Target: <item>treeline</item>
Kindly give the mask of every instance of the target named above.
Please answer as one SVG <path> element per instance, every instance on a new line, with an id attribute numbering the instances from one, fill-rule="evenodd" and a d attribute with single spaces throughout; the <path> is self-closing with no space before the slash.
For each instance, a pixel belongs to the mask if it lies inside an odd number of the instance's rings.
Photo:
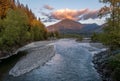
<path id="1" fill-rule="evenodd" d="M 0 56 L 4 55 L 2 54 L 7 54 L 9 52 L 13 52 L 18 48 L 30 42 L 35 41 L 44 40 L 48 38 L 48 34 L 46 29 L 42 22 L 41 23 L 40 19 L 37 19 L 33 13 L 28 7 L 27 5 L 25 6 L 18 1 L 12 0 L 0 0 Z"/>

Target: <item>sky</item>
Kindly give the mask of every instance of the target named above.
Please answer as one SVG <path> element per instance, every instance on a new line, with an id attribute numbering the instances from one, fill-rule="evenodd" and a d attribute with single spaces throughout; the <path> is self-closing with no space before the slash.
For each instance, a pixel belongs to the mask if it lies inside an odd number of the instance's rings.
<path id="1" fill-rule="evenodd" d="M 81 23 L 96 23 L 100 25 L 104 23 L 105 21 L 105 19 L 104 18 L 100 19 L 99 20 L 98 13 L 100 9 L 100 8 L 104 6 L 104 4 L 100 3 L 99 4 L 99 0 L 21 0 L 19 1 L 25 5 L 27 4 L 29 7 L 33 12 L 36 16 L 36 17 L 41 19 L 41 20 L 46 26 L 51 25 L 60 21 L 64 19 L 69 19 L 77 21 Z"/>

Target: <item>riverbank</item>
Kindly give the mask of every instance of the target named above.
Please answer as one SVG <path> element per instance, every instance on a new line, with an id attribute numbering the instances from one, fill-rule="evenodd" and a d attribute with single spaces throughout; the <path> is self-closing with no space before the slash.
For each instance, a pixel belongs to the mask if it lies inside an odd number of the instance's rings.
<path id="1" fill-rule="evenodd" d="M 28 54 L 20 59 L 20 61 L 18 61 L 14 67 L 10 70 L 9 74 L 15 76 L 19 76 L 32 70 L 33 69 L 41 66 L 49 60 L 55 55 L 55 52 L 54 47 L 51 43 L 55 42 L 53 41 L 44 41 L 40 42 L 34 42 L 23 47 L 19 49 L 17 49 L 19 50 L 15 52 L 26 50 L 28 53 Z M 50 44 L 52 45 L 49 45 Z"/>
<path id="2" fill-rule="evenodd" d="M 101 52 L 95 55 L 94 54 L 93 60 L 94 66 L 96 70 L 97 70 L 101 77 L 103 81 L 111 81 L 107 79 L 109 79 L 107 76 L 106 78 L 107 74 L 106 76 L 107 69 L 106 71 L 105 67 L 110 56 L 109 50 L 107 50 L 102 52 Z"/>
<path id="3" fill-rule="evenodd" d="M 76 41 L 81 44 L 80 45 L 84 48 L 88 49 L 89 53 L 90 51 L 93 57 L 94 55 L 99 53 L 102 52 L 106 51 L 108 48 L 104 45 L 101 43 L 95 42 L 95 43 L 90 41 L 92 40 L 89 38 L 85 38 L 81 41 Z"/>
<path id="4" fill-rule="evenodd" d="M 0 57 L 0 63 L 1 61 L 2 60 L 7 59 L 14 55 L 18 54 L 20 52 L 29 50 L 30 48 L 41 47 L 51 43 L 54 43 L 56 41 L 55 40 L 51 41 L 43 41 L 33 42 L 26 45 L 17 49 L 15 49 L 17 50 L 12 53 L 7 54 L 4 56 Z"/>
<path id="5" fill-rule="evenodd" d="M 103 81 L 120 81 L 120 76 L 119 78 L 120 74 L 120 64 L 119 66 L 120 62 L 120 50 L 116 50 L 118 51 L 114 50 L 114 51 L 107 50 L 102 52 L 101 52 L 95 55 L 94 54 L 93 60 L 94 66 L 97 70 L 98 72 L 101 76 Z"/>
<path id="6" fill-rule="evenodd" d="M 114 53 L 110 52 L 109 48 L 105 46 L 101 43 L 96 43 L 98 42 L 94 43 L 90 41 L 92 40 L 82 40 L 84 41 L 79 41 L 79 43 L 84 43 L 85 45 L 84 46 L 92 47 L 89 49 L 96 48 L 95 50 L 98 49 L 102 49 L 100 51 L 88 50 L 90 51 L 94 51 L 90 53 L 94 54 L 93 55 L 93 63 L 94 67 L 100 75 L 102 79 L 102 81 L 114 81 L 116 80 L 112 80 L 111 74 L 112 70 L 108 69 L 108 63 L 111 56 L 113 56 L 113 54 Z"/>
<path id="7" fill-rule="evenodd" d="M 111 75 L 110 75 L 112 71 L 113 70 L 110 70 L 106 67 L 109 67 L 107 65 L 111 56 L 112 56 L 112 54 L 109 49 L 109 48 L 100 43 L 90 43 L 90 45 L 96 48 L 103 49 L 101 48 L 106 48 L 102 50 L 103 51 L 98 52 L 93 55 L 93 61 L 94 67 L 100 75 L 102 79 L 102 81 L 115 81 L 111 79 Z"/>

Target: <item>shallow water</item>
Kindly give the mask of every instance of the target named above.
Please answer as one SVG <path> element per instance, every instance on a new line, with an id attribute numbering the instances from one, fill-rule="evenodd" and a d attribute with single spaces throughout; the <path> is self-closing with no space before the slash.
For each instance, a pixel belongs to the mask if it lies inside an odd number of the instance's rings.
<path id="1" fill-rule="evenodd" d="M 43 66 L 41 67 L 39 67 L 25 74 L 18 77 L 14 77 L 10 75 L 7 74 L 5 75 L 3 80 L 1 81 L 101 81 L 101 79 L 96 71 L 93 67 L 92 62 L 92 54 L 88 51 L 89 50 L 81 46 L 82 45 L 78 43 L 73 40 L 67 39 L 63 39 L 58 41 L 53 45 L 55 45 L 56 51 L 56 55 L 48 62 Z"/>

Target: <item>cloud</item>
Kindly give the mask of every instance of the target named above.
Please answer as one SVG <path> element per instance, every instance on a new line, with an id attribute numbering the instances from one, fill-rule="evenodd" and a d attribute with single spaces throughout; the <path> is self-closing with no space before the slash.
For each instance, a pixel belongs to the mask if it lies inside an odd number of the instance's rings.
<path id="1" fill-rule="evenodd" d="M 90 19 L 84 20 L 79 21 L 80 23 L 85 24 L 95 23 L 99 25 L 101 25 L 105 23 L 105 18 L 100 18 L 102 19 L 98 18 L 94 19 L 88 18 Z"/>
<path id="2" fill-rule="evenodd" d="M 87 10 L 89 11 L 85 12 L 81 18 L 81 19 L 85 20 L 88 19 L 92 18 L 90 19 L 94 19 L 98 18 L 98 16 L 99 10 Z"/>
<path id="3" fill-rule="evenodd" d="M 52 6 L 48 5 L 44 5 L 44 8 L 49 10 L 53 10 L 54 8 Z"/>
<path id="4" fill-rule="evenodd" d="M 40 13 L 44 16 L 48 17 L 50 15 L 48 13 L 42 12 L 38 12 Z"/>
<path id="5" fill-rule="evenodd" d="M 58 20 L 69 19 L 77 21 L 82 20 L 86 20 L 90 18 L 93 19 L 98 18 L 98 14 L 99 10 L 94 10 L 86 9 L 74 10 L 76 9 L 71 9 L 65 8 L 67 9 L 62 9 L 56 10 L 50 13 L 43 13 L 41 14 L 47 17 L 47 18 L 46 22 L 47 20 L 53 22 L 50 20 Z"/>
<path id="6" fill-rule="evenodd" d="M 65 19 L 78 20 L 80 15 L 81 15 L 87 11 L 89 10 L 87 9 L 75 10 L 69 9 L 65 8 L 67 9 L 63 9 L 57 10 L 53 12 L 52 13 L 51 15 L 56 19 L 60 20 Z"/>

